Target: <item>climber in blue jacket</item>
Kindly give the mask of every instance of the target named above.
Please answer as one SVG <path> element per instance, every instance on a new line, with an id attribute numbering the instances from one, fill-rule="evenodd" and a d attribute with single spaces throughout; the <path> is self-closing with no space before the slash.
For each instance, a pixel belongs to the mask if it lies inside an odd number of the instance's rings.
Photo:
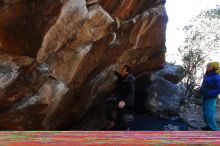
<path id="1" fill-rule="evenodd" d="M 216 114 L 216 106 L 218 94 L 220 94 L 220 77 L 219 73 L 220 73 L 219 63 L 217 62 L 211 62 L 207 64 L 206 68 L 206 72 L 204 76 L 201 88 L 201 92 L 203 96 L 203 104 L 202 108 L 204 121 L 206 124 L 206 126 L 201 128 L 203 130 L 210 130 L 215 131 L 219 130 L 218 126 L 217 126 L 215 118 Z"/>

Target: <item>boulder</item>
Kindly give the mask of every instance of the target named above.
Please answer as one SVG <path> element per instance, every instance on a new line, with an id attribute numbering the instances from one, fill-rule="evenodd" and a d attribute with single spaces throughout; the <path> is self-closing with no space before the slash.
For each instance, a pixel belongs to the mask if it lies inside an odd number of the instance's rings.
<path id="1" fill-rule="evenodd" d="M 0 116 L 0 129 L 15 130 L 46 130 L 68 129 L 74 125 L 79 125 L 83 119 L 92 120 L 92 116 L 86 117 L 87 113 L 91 113 L 92 108 L 100 106 L 99 104 L 113 91 L 116 79 L 112 71 L 119 68 L 125 64 L 129 64 L 133 67 L 135 76 L 144 72 L 160 68 L 165 62 L 165 40 L 166 25 L 168 20 L 165 7 L 165 0 L 98 0 L 56 0 L 34 1 L 12 0 L 14 1 L 3 0 L 0 4 L 0 30 L 1 54 L 12 57 L 19 56 L 26 57 L 22 59 L 15 59 L 13 63 L 7 64 L 7 58 L 3 58 L 2 62 L 5 72 L 1 74 L 2 79 L 7 79 L 7 82 L 1 82 L 1 87 L 4 88 L 0 93 L 2 100 L 0 100 L 0 109 L 2 109 Z M 28 58 L 32 58 L 31 64 L 24 61 Z M 6 99 L 13 99 L 11 103 L 5 104 Z M 97 129 L 101 127 L 93 127 L 90 129 Z M 77 130 L 84 126 L 75 127 Z"/>
<path id="2" fill-rule="evenodd" d="M 165 74 L 162 74 L 167 72 L 167 68 L 165 68 L 160 70 L 159 70 L 154 73 L 152 73 L 150 77 L 151 83 L 147 90 L 148 90 L 148 95 L 146 107 L 152 114 L 163 117 L 171 117 L 176 116 L 179 114 L 180 104 L 182 102 L 184 93 L 180 85 L 176 84 L 173 83 L 167 80 L 162 76 Z"/>
<path id="3" fill-rule="evenodd" d="M 167 63 L 163 66 L 163 69 L 158 71 L 157 74 L 163 77 L 167 80 L 175 84 L 179 83 L 183 79 L 185 75 L 184 74 L 184 70 L 182 66 L 180 65 L 174 65 Z"/>

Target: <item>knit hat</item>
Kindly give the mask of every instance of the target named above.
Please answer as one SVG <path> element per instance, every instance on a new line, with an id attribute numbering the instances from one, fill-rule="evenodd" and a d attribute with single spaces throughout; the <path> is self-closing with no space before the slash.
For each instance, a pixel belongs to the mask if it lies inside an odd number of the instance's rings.
<path id="1" fill-rule="evenodd" d="M 220 71 L 219 62 L 209 62 L 208 64 L 212 66 L 216 71 L 218 73 L 220 73 Z"/>

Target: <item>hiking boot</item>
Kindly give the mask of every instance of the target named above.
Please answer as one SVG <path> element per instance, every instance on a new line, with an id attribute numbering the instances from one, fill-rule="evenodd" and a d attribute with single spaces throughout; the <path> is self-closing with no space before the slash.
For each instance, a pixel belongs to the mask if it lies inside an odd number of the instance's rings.
<path id="1" fill-rule="evenodd" d="M 134 120 L 134 118 L 132 114 L 125 114 L 123 117 L 124 121 L 130 122 Z"/>

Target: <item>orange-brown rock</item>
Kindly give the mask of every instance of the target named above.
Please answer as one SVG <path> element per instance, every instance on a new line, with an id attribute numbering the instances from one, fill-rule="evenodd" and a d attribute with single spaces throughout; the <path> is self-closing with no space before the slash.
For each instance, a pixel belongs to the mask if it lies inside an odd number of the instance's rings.
<path id="1" fill-rule="evenodd" d="M 14 130 L 57 129 L 65 129 L 78 124 L 91 109 L 104 100 L 113 90 L 116 79 L 111 71 L 120 67 L 125 64 L 129 64 L 133 67 L 135 76 L 146 71 L 155 70 L 161 67 L 165 61 L 165 35 L 167 20 L 166 9 L 165 11 L 164 0 L 72 0 L 54 1 L 48 0 L 42 1 L 4 0 L 0 5 L 0 42 L 2 66 L 6 71 L 0 71 L 0 75 L 4 78 L 0 78 L 0 107 L 1 111 L 0 118 L 0 129 Z M 11 60 L 3 56 L 10 56 Z M 93 127 L 93 129 L 98 129 L 102 127 Z M 5 77 L 8 82 L 5 82 Z"/>
<path id="2" fill-rule="evenodd" d="M 36 0 L 38 1 L 32 0 L 1 0 L 0 5 L 0 37 L 1 43 L 4 47 L 5 52 L 15 55 L 26 55 L 36 57 L 36 54 L 41 45 L 43 37 L 50 27 L 55 23 L 60 11 L 62 4 L 59 0 Z"/>

